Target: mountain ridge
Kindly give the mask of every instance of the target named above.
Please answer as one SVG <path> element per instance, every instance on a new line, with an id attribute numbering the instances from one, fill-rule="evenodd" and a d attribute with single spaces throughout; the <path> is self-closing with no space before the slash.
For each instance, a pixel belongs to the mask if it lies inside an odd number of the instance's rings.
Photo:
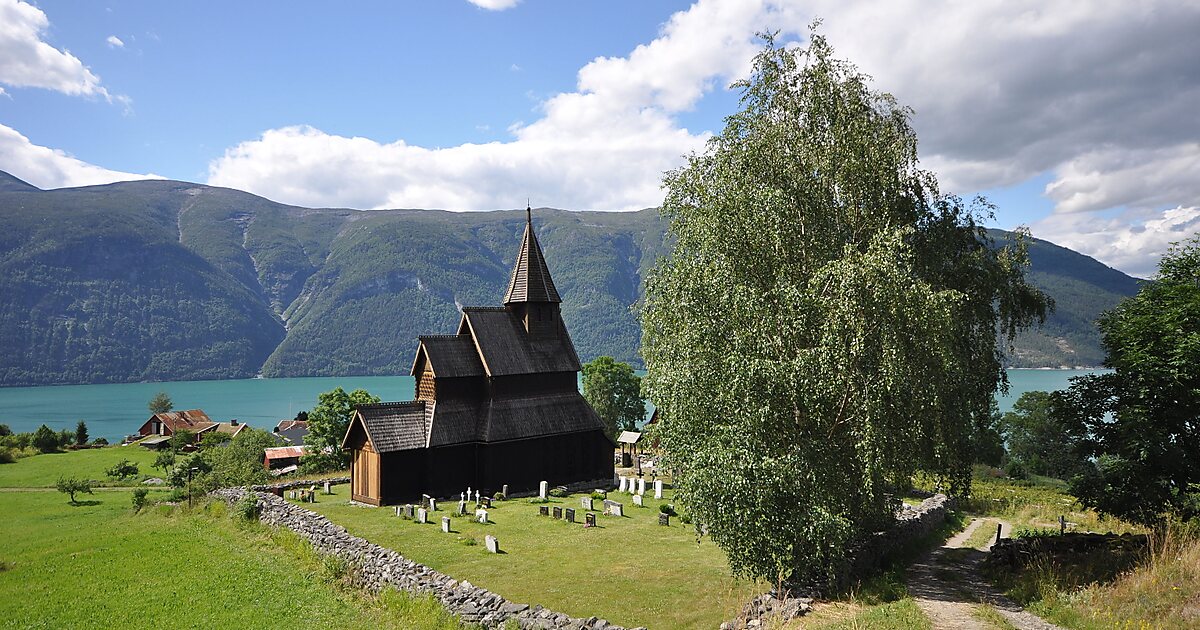
<path id="1" fill-rule="evenodd" d="M 361 210 L 291 206 L 238 190 L 170 180 L 142 180 L 86 187 L 42 190 L 0 171 L 0 293 L 9 296 L 0 307 L 0 386 L 246 377 L 407 374 L 417 335 L 453 331 L 461 307 L 500 304 L 525 221 L 522 209 L 467 213 L 419 209 Z M 638 364 L 639 327 L 633 311 L 649 269 L 667 251 L 665 222 L 654 209 L 623 213 L 535 209 L 534 224 L 564 302 L 563 315 L 583 360 L 604 354 Z M 1051 292 L 1060 305 L 1043 330 L 1023 332 L 1010 356 L 1015 367 L 1097 365 L 1104 359 L 1093 319 L 1136 289 L 1138 281 L 1081 254 L 1036 238 L 1031 245 L 1031 281 Z M 990 232 L 1000 242 L 1009 236 L 999 230 Z"/>

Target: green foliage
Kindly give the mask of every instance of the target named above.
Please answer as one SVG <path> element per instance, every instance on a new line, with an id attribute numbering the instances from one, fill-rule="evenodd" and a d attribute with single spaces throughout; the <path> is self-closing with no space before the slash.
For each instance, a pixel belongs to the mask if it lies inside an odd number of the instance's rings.
<path id="1" fill-rule="evenodd" d="M 1005 474 L 1008 478 L 1016 480 L 1025 480 L 1029 478 L 1029 473 L 1022 461 L 1018 459 L 1011 459 L 1005 465 Z"/>
<path id="2" fill-rule="evenodd" d="M 562 489 L 555 487 L 557 488 L 551 488 L 548 492 L 549 496 L 557 498 L 561 498 L 569 496 L 569 492 Z"/>
<path id="3" fill-rule="evenodd" d="M 16 456 L 12 448 L 6 447 L 0 447 L 0 464 L 8 464 L 16 462 Z"/>
<path id="4" fill-rule="evenodd" d="M 308 414 L 308 432 L 305 437 L 306 453 L 301 459 L 301 467 L 305 472 L 317 473 L 343 469 L 348 466 L 348 455 L 342 451 L 341 444 L 353 415 L 353 406 L 359 404 L 377 403 L 381 400 L 361 388 L 348 393 L 339 387 L 319 395 L 317 404 Z"/>
<path id="5" fill-rule="evenodd" d="M 155 414 L 169 412 L 173 409 L 174 405 L 166 391 L 159 391 L 155 396 L 150 399 L 147 406 L 150 411 Z"/>
<path id="6" fill-rule="evenodd" d="M 1116 371 L 1077 378 L 1057 403 L 1054 413 L 1070 432 L 1082 455 L 1094 458 L 1095 466 L 1072 480 L 1072 491 L 1086 505 L 1104 513 L 1147 525 L 1161 523 L 1167 514 L 1186 520 L 1200 515 L 1200 423 L 1195 422 L 1200 403 L 1200 280 L 1200 239 L 1195 238 L 1172 248 L 1160 261 L 1158 274 L 1135 295 L 1101 317 L 1100 326 L 1107 357 L 1104 365 Z"/>
<path id="7" fill-rule="evenodd" d="M 604 422 L 611 437 L 615 439 L 619 432 L 625 430 L 634 430 L 637 424 L 645 419 L 645 401 L 641 394 L 641 378 L 635 375 L 631 365 L 613 360 L 610 356 L 602 356 L 583 365 L 582 374 L 583 396 Z"/>
<path id="8" fill-rule="evenodd" d="M 664 503 L 659 505 L 659 511 L 664 514 L 671 516 L 676 516 L 676 512 L 673 505 Z"/>
<path id="9" fill-rule="evenodd" d="M 75 433 L 67 429 L 63 429 L 57 433 L 57 444 L 59 449 L 64 449 L 74 444 L 75 442 Z"/>
<path id="10" fill-rule="evenodd" d="M 133 490 L 131 500 L 134 511 L 139 512 L 147 503 L 148 489 L 144 488 L 137 488 Z"/>
<path id="11" fill-rule="evenodd" d="M 83 420 L 79 420 L 74 434 L 74 444 L 78 446 L 83 446 L 87 444 L 89 435 L 86 423 Z"/>
<path id="12" fill-rule="evenodd" d="M 210 431 L 202 435 L 200 445 L 202 449 L 211 449 L 225 444 L 231 441 L 233 436 L 229 434 L 215 431 Z"/>
<path id="13" fill-rule="evenodd" d="M 48 453 L 56 451 L 59 447 L 59 442 L 58 437 L 50 428 L 43 424 L 34 432 L 31 442 L 32 446 L 42 453 Z"/>
<path id="14" fill-rule="evenodd" d="M 0 437 L 4 437 L 11 436 L 13 433 L 9 425 L 0 423 Z"/>
<path id="15" fill-rule="evenodd" d="M 1023 471 L 1034 474 L 1062 479 L 1069 479 L 1085 471 L 1089 466 L 1088 462 L 1078 454 L 1071 433 L 1061 420 L 1052 414 L 1053 394 L 1042 391 L 1030 391 L 1024 393 L 1014 404 L 1013 409 L 1002 416 L 1001 426 L 1007 440 L 1010 458 L 1019 462 Z"/>
<path id="16" fill-rule="evenodd" d="M 92 441 L 92 446 L 105 446 L 109 445 L 109 441 L 104 437 L 99 437 Z"/>
<path id="17" fill-rule="evenodd" d="M 158 452 L 152 465 L 153 467 L 166 473 L 175 466 L 176 460 L 176 455 L 174 451 L 168 450 L 163 450 Z"/>
<path id="18" fill-rule="evenodd" d="M 206 491 L 220 487 L 246 486 L 267 483 L 271 479 L 264 467 L 264 450 L 277 445 L 277 438 L 269 432 L 257 429 L 248 428 L 243 430 L 226 445 L 201 451 L 201 458 L 210 470 L 203 480 L 203 487 Z"/>
<path id="19" fill-rule="evenodd" d="M 135 477 L 139 474 L 139 468 L 137 464 L 133 463 L 126 459 L 122 459 L 106 471 L 106 475 L 110 478 L 123 481 L 131 479 Z"/>
<path id="20" fill-rule="evenodd" d="M 168 448 L 176 452 L 182 452 L 185 448 L 196 444 L 196 434 L 189 430 L 181 429 L 173 432 L 168 442 Z"/>
<path id="21" fill-rule="evenodd" d="M 235 504 L 234 513 L 244 520 L 249 521 L 254 521 L 258 520 L 260 510 L 257 496 L 252 493 L 248 492 Z"/>
<path id="22" fill-rule="evenodd" d="M 1022 277 L 1027 264 L 1024 236 L 998 249 L 978 225 L 992 208 L 982 199 L 967 207 L 956 197 L 940 195 L 934 175 L 920 169 L 908 112 L 889 95 L 873 91 L 852 65 L 835 59 L 825 39 L 815 32 L 807 49 L 778 48 L 770 38 L 742 89 L 742 107 L 702 154 L 689 157 L 686 167 L 667 174 L 663 210 L 677 244 L 649 278 L 642 314 L 647 393 L 659 408 L 663 464 L 676 472 L 677 497 L 696 522 L 726 552 L 735 575 L 768 579 L 803 577 L 831 565 L 851 539 L 891 519 L 895 506 L 889 488 L 904 487 L 917 470 L 945 477 L 954 491 L 965 492 L 970 484 L 971 432 L 977 418 L 990 416 L 993 392 L 1004 380 L 1001 338 L 1009 339 L 1044 313 L 1047 300 Z"/>
<path id="23" fill-rule="evenodd" d="M 60 477 L 56 483 L 56 488 L 60 493 L 69 494 L 71 504 L 77 504 L 76 495 L 81 493 L 92 494 L 92 483 L 90 480 L 73 477 Z"/>
<path id="24" fill-rule="evenodd" d="M 1000 465 L 1006 452 L 1004 438 L 1001 429 L 1001 416 L 994 400 L 990 410 L 987 415 L 979 414 L 974 417 L 970 440 L 973 462 L 993 466 Z"/>

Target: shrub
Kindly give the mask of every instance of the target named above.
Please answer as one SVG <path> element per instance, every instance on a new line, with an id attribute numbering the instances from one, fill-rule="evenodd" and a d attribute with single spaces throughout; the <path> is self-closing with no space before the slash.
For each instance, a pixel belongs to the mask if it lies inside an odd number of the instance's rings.
<path id="1" fill-rule="evenodd" d="M 254 521 L 258 519 L 260 511 L 258 503 L 258 497 L 254 494 L 248 492 L 235 504 L 235 513 L 244 520 L 250 521 Z"/>
<path id="2" fill-rule="evenodd" d="M 14 451 L 10 448 L 6 447 L 0 447 L 0 464 L 11 463 L 15 462 L 16 458 Z"/>
<path id="3" fill-rule="evenodd" d="M 74 443 L 79 446 L 87 445 L 89 435 L 86 423 L 82 420 L 78 421 L 76 429 L 73 435 Z"/>
<path id="4" fill-rule="evenodd" d="M 167 501 L 171 503 L 180 503 L 187 500 L 188 496 L 184 490 L 180 488 L 174 488 L 167 498 Z"/>
<path id="5" fill-rule="evenodd" d="M 591 493 L 592 499 L 597 500 L 603 500 L 607 499 L 606 493 L 597 491 Z"/>
<path id="6" fill-rule="evenodd" d="M 56 487 L 59 492 L 70 495 L 70 504 L 77 504 L 76 495 L 80 493 L 93 494 L 92 489 L 92 484 L 90 480 L 71 477 L 66 478 L 60 477 L 56 483 Z"/>
<path id="7" fill-rule="evenodd" d="M 139 469 L 138 465 L 127 460 L 123 459 L 106 470 L 106 475 L 113 479 L 124 480 L 131 479 L 139 474 Z"/>
<path id="8" fill-rule="evenodd" d="M 563 498 L 569 496 L 569 493 L 565 490 L 556 488 L 549 490 L 549 496 L 557 498 Z"/>
<path id="9" fill-rule="evenodd" d="M 103 437 L 99 437 L 92 441 L 92 446 L 105 446 L 109 445 L 109 441 Z"/>
<path id="10" fill-rule="evenodd" d="M 550 499 L 546 498 L 534 497 L 529 499 L 529 503 L 534 504 L 541 504 L 548 503 Z"/>
<path id="11" fill-rule="evenodd" d="M 506 494 L 505 496 L 503 492 L 496 492 L 493 496 L 493 500 L 496 501 L 502 501 L 507 499 Z"/>
<path id="12" fill-rule="evenodd" d="M 659 511 L 664 514 L 671 516 L 677 516 L 676 512 L 672 504 L 659 504 Z"/>
<path id="13" fill-rule="evenodd" d="M 139 512 L 147 503 L 148 488 L 138 488 L 133 491 L 132 498 L 132 504 L 135 512 Z"/>
<path id="14" fill-rule="evenodd" d="M 43 424 L 34 432 L 31 442 L 32 446 L 42 453 L 48 453 L 56 451 L 59 445 L 58 436 L 47 426 Z"/>
<path id="15" fill-rule="evenodd" d="M 1028 473 L 1022 463 L 1018 460 L 1013 459 L 1008 462 L 1005 467 L 1005 471 L 1007 476 L 1012 479 L 1024 480 L 1028 478 Z"/>

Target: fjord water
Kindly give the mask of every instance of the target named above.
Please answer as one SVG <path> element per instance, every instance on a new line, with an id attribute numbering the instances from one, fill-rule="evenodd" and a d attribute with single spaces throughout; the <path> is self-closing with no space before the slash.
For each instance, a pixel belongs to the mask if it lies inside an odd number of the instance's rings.
<path id="1" fill-rule="evenodd" d="M 365 389 L 385 401 L 410 400 L 414 393 L 414 382 L 411 376 L 348 376 L 327 377 L 227 380 L 0 388 L 0 424 L 7 424 L 15 432 L 33 431 L 43 422 L 54 430 L 73 429 L 79 420 L 87 422 L 90 437 L 104 437 L 112 441 L 135 432 L 148 417 L 147 401 L 160 391 L 167 391 L 178 409 L 202 409 L 215 421 L 237 420 L 270 431 L 281 419 L 289 419 L 315 405 L 318 394 L 340 386 L 348 391 L 358 388 Z M 1094 370 L 1009 370 L 1010 393 L 1006 396 L 996 396 L 1002 412 L 1011 409 L 1013 403 L 1024 391 L 1061 389 L 1068 386 L 1070 377 L 1090 373 Z"/>

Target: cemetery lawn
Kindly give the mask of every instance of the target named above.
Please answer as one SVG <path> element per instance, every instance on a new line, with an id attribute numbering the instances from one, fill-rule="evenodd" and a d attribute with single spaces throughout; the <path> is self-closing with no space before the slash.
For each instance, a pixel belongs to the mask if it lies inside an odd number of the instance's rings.
<path id="1" fill-rule="evenodd" d="M 694 528 L 672 517 L 670 527 L 658 526 L 659 504 L 669 501 L 670 490 L 660 502 L 647 493 L 644 508 L 633 505 L 630 495 L 613 492 L 609 497 L 625 505 L 624 518 L 597 514 L 597 528 L 585 528 L 579 495 L 550 499 L 549 507 L 576 508 L 576 524 L 539 515 L 538 505 L 523 499 L 495 502 L 485 526 L 468 517 L 452 517 L 452 534 L 441 532 L 441 517 L 453 515 L 458 502 L 440 503 L 427 525 L 396 517 L 393 507 L 369 508 L 348 504 L 349 485 L 333 486 L 334 496 L 318 495 L 318 503 L 304 506 L 323 514 L 352 533 L 458 579 L 492 590 L 510 601 L 542 606 L 577 617 L 596 616 L 626 627 L 645 626 L 656 628 L 713 628 L 735 617 L 744 603 L 770 587 L 733 579 L 723 552 L 707 538 L 698 543 Z M 491 554 L 486 550 L 484 536 L 497 536 L 502 554 Z"/>
<path id="2" fill-rule="evenodd" d="M 81 496 L 81 506 L 70 506 L 65 496 L 55 491 L 32 490 L 0 494 L 0 626 L 6 627 L 62 627 L 79 628 L 120 627 L 189 628 L 254 627 L 259 628 L 460 627 L 435 600 L 411 597 L 392 591 L 375 598 L 343 585 L 340 566 L 323 560 L 298 536 L 239 521 L 225 514 L 225 503 L 213 502 L 190 512 L 185 507 L 151 506 L 136 515 L 131 508 L 131 492 L 116 490 Z M 72 460 L 84 453 L 55 456 Z"/>
<path id="3" fill-rule="evenodd" d="M 139 445 L 105 447 L 36 455 L 19 459 L 12 463 L 0 464 L 0 488 L 53 488 L 59 477 L 78 477 L 101 482 L 106 486 L 136 485 L 145 478 L 156 476 L 159 472 L 151 467 L 157 454 Z M 104 471 L 122 460 L 128 460 L 138 465 L 140 474 L 129 482 L 116 482 L 107 478 Z"/>

